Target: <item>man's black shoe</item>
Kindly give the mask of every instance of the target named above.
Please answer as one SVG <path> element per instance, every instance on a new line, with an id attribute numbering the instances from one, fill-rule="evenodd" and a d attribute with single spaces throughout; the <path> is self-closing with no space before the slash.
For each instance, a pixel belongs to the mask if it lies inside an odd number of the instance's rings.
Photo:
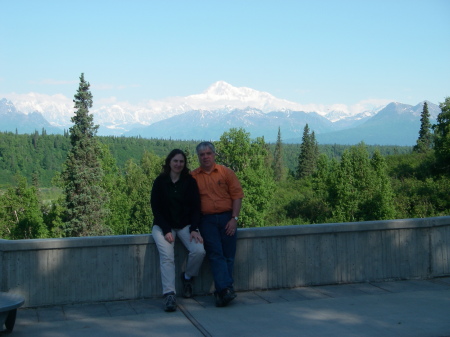
<path id="1" fill-rule="evenodd" d="M 231 301 L 235 299 L 237 295 L 236 294 L 233 289 L 225 289 L 223 292 L 222 296 L 221 296 L 223 300 L 224 306 L 228 305 Z"/>
<path id="2" fill-rule="evenodd" d="M 215 293 L 216 305 L 218 307 L 224 307 L 228 305 L 232 300 L 236 298 L 237 295 L 235 294 L 234 290 L 228 288 L 221 291 L 222 292 L 217 292 Z"/>
<path id="3" fill-rule="evenodd" d="M 193 289 L 192 278 L 188 280 L 185 278 L 185 274 L 184 271 L 181 275 L 182 282 L 183 288 L 183 297 L 188 298 L 192 297 L 193 293 Z"/>

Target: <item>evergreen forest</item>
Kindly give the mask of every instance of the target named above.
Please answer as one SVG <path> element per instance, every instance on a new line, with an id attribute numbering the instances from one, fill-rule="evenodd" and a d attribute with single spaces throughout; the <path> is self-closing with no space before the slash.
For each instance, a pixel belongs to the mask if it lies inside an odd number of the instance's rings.
<path id="1" fill-rule="evenodd" d="M 369 146 L 362 143 L 354 146 L 318 144 L 313 130 L 305 125 L 301 144 L 284 144 L 280 130 L 275 144 L 266 143 L 263 138 L 252 139 L 245 129 L 233 128 L 221 135 L 220 140 L 214 142 L 218 153 L 217 162 L 232 168 L 239 177 L 245 193 L 239 224 L 244 227 L 278 226 L 441 216 L 450 214 L 450 96 L 440 106 L 442 111 L 435 126 L 430 124 L 427 105 L 424 103 L 417 143 L 414 147 L 383 146 Z M 6 239 L 24 239 L 103 235 L 117 235 L 150 233 L 153 219 L 149 200 L 153 181 L 161 171 L 164 158 L 174 148 L 182 149 L 187 153 L 190 170 L 198 166 L 194 148 L 200 140 L 152 139 L 96 136 L 97 128 L 89 111 L 93 100 L 83 74 L 74 101 L 76 112 L 72 118 L 73 126 L 63 135 L 49 135 L 44 130 L 30 134 L 0 133 L 0 237 Z"/>

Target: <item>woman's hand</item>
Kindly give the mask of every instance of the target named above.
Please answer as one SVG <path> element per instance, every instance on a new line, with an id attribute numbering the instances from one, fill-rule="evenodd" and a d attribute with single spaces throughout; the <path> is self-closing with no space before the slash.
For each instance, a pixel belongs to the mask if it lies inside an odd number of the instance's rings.
<path id="1" fill-rule="evenodd" d="M 191 231 L 190 234 L 190 241 L 195 240 L 196 243 L 203 243 L 203 239 L 200 233 L 196 231 Z"/>
<path id="2" fill-rule="evenodd" d="M 174 240 L 173 236 L 171 232 L 168 233 L 164 235 L 164 236 L 167 242 L 168 241 L 169 243 L 173 243 L 174 241 Z"/>

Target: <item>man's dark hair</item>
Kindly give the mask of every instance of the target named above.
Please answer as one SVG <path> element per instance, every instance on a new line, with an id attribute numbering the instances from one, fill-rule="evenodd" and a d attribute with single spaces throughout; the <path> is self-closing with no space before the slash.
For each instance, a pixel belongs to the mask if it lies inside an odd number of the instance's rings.
<path id="1" fill-rule="evenodd" d="M 202 142 L 197 145 L 196 150 L 197 156 L 199 153 L 199 152 L 207 148 L 209 148 L 215 155 L 216 153 L 216 151 L 214 145 L 210 142 Z"/>

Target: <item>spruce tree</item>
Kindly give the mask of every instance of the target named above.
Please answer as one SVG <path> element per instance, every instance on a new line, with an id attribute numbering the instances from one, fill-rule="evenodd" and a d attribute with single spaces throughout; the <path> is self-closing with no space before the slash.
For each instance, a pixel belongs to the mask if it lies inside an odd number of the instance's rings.
<path id="1" fill-rule="evenodd" d="M 423 109 L 421 116 L 421 126 L 419 132 L 419 136 L 416 144 L 413 148 L 413 151 L 416 152 L 424 153 L 431 149 L 433 144 L 433 140 L 431 131 L 430 114 L 428 108 L 427 102 L 424 102 Z"/>
<path id="2" fill-rule="evenodd" d="M 281 135 L 280 126 L 278 129 L 277 143 L 276 141 L 274 153 L 273 168 L 275 181 L 280 181 L 283 179 L 284 175 L 283 153 L 283 151 L 281 137 Z"/>
<path id="3" fill-rule="evenodd" d="M 315 138 L 315 132 L 310 133 L 310 130 L 308 124 L 306 124 L 303 131 L 302 142 L 300 148 L 300 153 L 298 158 L 297 175 L 299 179 L 311 176 L 316 170 L 317 166 L 317 162 L 319 155 L 319 151 L 318 144 Z"/>
<path id="4" fill-rule="evenodd" d="M 93 115 L 88 112 L 93 103 L 93 97 L 89 89 L 90 85 L 81 73 L 79 87 L 74 100 L 75 116 L 70 120 L 75 124 L 69 129 L 71 146 L 62 173 L 63 186 L 67 211 L 64 227 L 65 235 L 70 236 L 81 236 L 104 235 L 111 233 L 104 224 L 106 213 L 105 205 L 108 198 L 101 184 L 103 175 L 100 160 L 101 150 L 96 138 L 98 126 L 93 124 Z"/>

